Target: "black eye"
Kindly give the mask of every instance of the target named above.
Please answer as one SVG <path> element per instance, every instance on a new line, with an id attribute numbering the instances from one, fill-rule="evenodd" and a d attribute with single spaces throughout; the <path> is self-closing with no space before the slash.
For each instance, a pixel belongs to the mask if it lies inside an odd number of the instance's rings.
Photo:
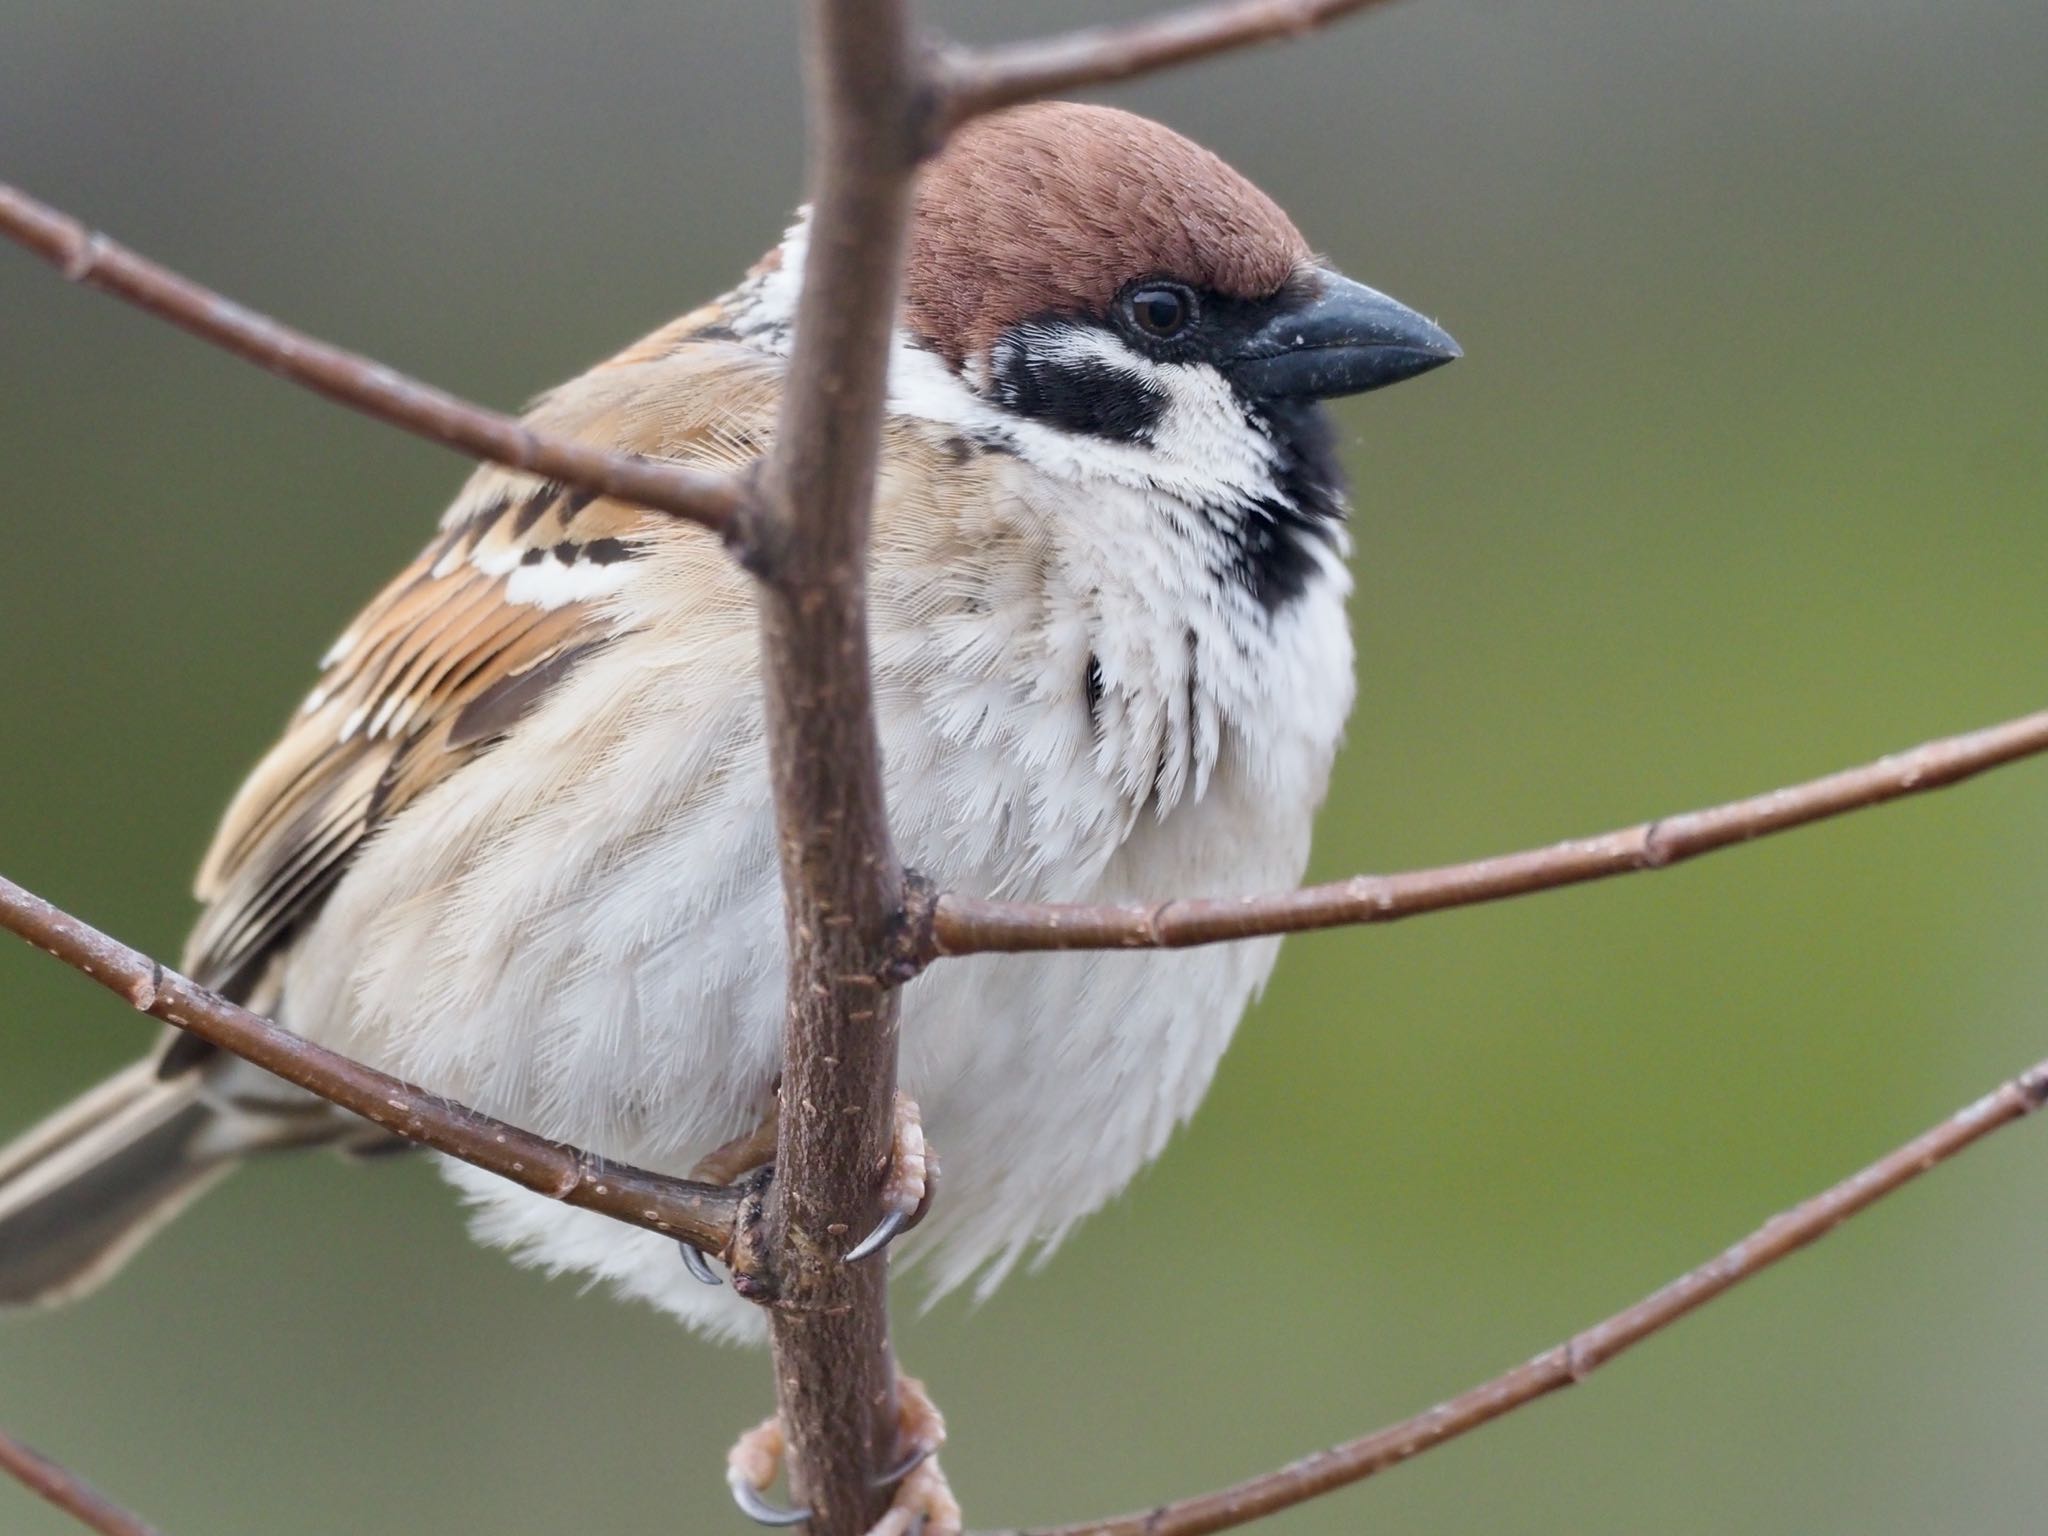
<path id="1" fill-rule="evenodd" d="M 1147 336 L 1163 340 L 1179 336 L 1193 323 L 1196 312 L 1195 297 L 1190 291 L 1177 285 L 1153 284 L 1134 289 L 1125 300 L 1126 310 L 1136 328 Z"/>

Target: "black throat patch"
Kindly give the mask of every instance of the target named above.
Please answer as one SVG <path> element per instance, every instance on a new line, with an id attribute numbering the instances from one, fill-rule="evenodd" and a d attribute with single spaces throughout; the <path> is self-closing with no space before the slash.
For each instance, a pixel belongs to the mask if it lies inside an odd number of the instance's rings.
<path id="1" fill-rule="evenodd" d="M 1253 406 L 1253 415 L 1275 446 L 1274 491 L 1267 495 L 1205 510 L 1212 525 L 1222 536 L 1229 554 L 1218 576 L 1242 587 L 1266 615 L 1275 615 L 1301 596 L 1320 567 L 1321 553 L 1332 546 L 1345 516 L 1343 477 L 1327 412 L 1314 402 L 1267 402 Z"/>

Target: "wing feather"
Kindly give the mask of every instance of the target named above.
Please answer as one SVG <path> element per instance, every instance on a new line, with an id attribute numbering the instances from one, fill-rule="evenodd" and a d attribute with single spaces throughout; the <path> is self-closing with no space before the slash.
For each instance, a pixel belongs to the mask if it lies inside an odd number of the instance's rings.
<path id="1" fill-rule="evenodd" d="M 206 906 L 186 949 L 185 970 L 203 983 L 243 997 L 276 973 L 275 959 L 313 914 L 368 837 L 517 728 L 518 718 L 619 633 L 610 596 L 627 589 L 651 540 L 709 537 L 678 521 L 488 465 L 475 472 L 426 549 L 374 598 L 330 649 L 316 686 L 232 802 L 200 871 L 196 891 Z M 775 391 L 775 368 L 758 354 L 693 334 L 716 334 L 716 308 L 687 317 L 540 401 L 530 418 L 554 432 L 711 467 L 734 468 L 754 456 Z M 182 1069 L 202 1054 L 180 1049 L 166 1059 Z"/>

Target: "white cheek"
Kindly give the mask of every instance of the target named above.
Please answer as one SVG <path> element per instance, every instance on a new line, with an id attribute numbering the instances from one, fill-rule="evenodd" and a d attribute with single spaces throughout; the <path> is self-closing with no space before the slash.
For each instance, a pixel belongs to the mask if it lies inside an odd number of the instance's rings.
<path id="1" fill-rule="evenodd" d="M 1061 430 L 1019 418 L 993 405 L 935 356 L 898 337 L 890 365 L 891 409 L 974 433 L 998 436 L 1041 471 L 1068 479 L 1102 479 L 1204 505 L 1266 495 L 1273 491 L 1273 444 L 1249 421 L 1229 384 L 1210 366 L 1160 363 L 1139 356 L 1112 335 L 1091 328 L 1039 333 L 1032 341 L 1034 353 L 1049 360 L 1084 363 L 1107 372 L 1121 373 L 1160 392 L 1169 403 L 1146 442 L 1122 442 Z"/>
<path id="2" fill-rule="evenodd" d="M 888 407 L 891 413 L 951 426 L 970 433 L 1006 434 L 1015 423 L 980 397 L 935 354 L 911 343 L 900 329 L 893 334 L 888 381 Z"/>
<path id="3" fill-rule="evenodd" d="M 1164 392 L 1170 403 L 1153 433 L 1153 452 L 1188 478 L 1191 488 L 1247 492 L 1257 496 L 1272 489 L 1273 444 L 1251 423 L 1233 390 L 1215 369 L 1202 365 L 1152 365 L 1150 382 Z"/>
<path id="4" fill-rule="evenodd" d="M 1170 403 L 1145 442 L 1119 442 L 1024 420 L 997 406 L 982 392 L 988 382 L 973 363 L 965 379 L 935 354 L 914 344 L 900 326 L 893 335 L 888 406 L 896 414 L 931 421 L 987 441 L 1000 441 L 1043 472 L 1069 480 L 1104 480 L 1202 506 L 1257 499 L 1275 491 L 1273 444 L 1248 418 L 1230 386 L 1214 368 L 1197 364 L 1164 364 L 1142 356 L 1109 331 L 1083 325 L 1039 327 L 1027 340 L 1035 356 L 1123 375 L 1162 394 Z M 734 326 L 756 345 L 778 353 L 786 350 L 801 288 L 810 214 L 806 207 L 784 237 L 775 268 L 749 279 L 731 298 Z"/>

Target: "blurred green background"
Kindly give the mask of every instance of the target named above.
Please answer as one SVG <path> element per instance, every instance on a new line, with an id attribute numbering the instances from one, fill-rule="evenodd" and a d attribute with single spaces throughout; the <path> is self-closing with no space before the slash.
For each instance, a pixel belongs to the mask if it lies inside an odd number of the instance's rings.
<path id="1" fill-rule="evenodd" d="M 1469 360 L 1423 383 L 1343 407 L 1357 489 L 1362 700 L 1317 848 L 1321 876 L 1478 855 L 1757 790 L 2040 705 L 2047 644 L 2048 11 L 2035 0 L 1415 1 L 1328 34 L 1115 93 L 1215 146 L 1271 190 L 1348 270 L 1445 319 Z M 1399 926 L 1295 940 L 1196 1123 L 1123 1201 L 987 1305 L 900 1306 L 902 1350 L 949 1414 L 948 1467 L 978 1525 L 1071 1518 L 1197 1490 L 1420 1408 L 1618 1306 L 2048 1050 L 2048 768 L 2023 766 L 1970 786 L 1660 875 Z M 799 187 L 792 7 L 717 0 L 440 0 L 322 7 L 235 0 L 0 0 L 0 172 L 232 294 L 483 400 L 509 406 L 722 286 L 775 237 Z M 319 1158 L 245 1173 L 85 1305 L 0 1324 L 0 1419 L 181 1535 L 742 1531 L 718 1484 L 724 1446 L 769 1404 L 764 1362 L 469 1247 L 449 1196 L 423 1164 L 364 1171 Z M 352 610 L 420 541 L 463 469 L 1 252 L 0 867 L 134 942 L 171 955 L 191 914 L 184 888 L 216 814 Z M 2002 1137 L 1568 1395 L 1281 1523 L 1289 1532 L 1914 1532 L 2035 1527 L 2048 1407 L 2048 1141 L 2029 1128 Z M 11 1131 L 140 1050 L 149 1032 L 102 993 L 11 940 L 0 952 L 0 1130 Z M 929 4 L 960 35 L 991 39 L 1138 7 Z M 0 1533 L 53 1536 L 72 1527 L 0 1484 Z"/>

